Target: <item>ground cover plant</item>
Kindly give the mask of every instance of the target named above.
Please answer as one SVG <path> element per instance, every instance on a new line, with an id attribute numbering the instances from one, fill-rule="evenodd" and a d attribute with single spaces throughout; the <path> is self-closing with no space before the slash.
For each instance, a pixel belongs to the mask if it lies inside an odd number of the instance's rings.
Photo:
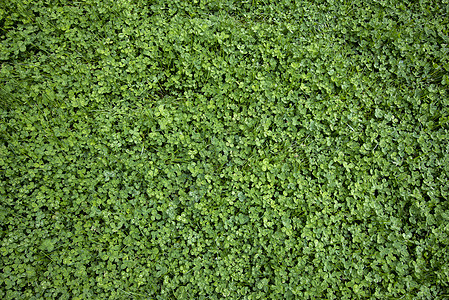
<path id="1" fill-rule="evenodd" d="M 449 295 L 449 212 L 448 208 L 449 134 L 449 59 L 448 1 L 331 1 L 192 1 L 82 0 L 78 1 L 14 0 L 0 4 L 0 225 L 0 299 L 280 299 L 447 299 Z"/>

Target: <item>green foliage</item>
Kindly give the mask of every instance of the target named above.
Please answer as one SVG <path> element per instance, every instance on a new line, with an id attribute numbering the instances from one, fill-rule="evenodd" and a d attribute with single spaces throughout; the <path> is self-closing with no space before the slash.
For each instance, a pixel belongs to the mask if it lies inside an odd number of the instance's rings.
<path id="1" fill-rule="evenodd" d="M 195 1 L 85 0 L 76 2 L 15 0 L 2 2 L 0 13 L 0 192 L 1 198 L 0 299 L 285 299 L 443 299 L 449 296 L 449 226 L 449 133 L 448 1 L 261 1 Z"/>

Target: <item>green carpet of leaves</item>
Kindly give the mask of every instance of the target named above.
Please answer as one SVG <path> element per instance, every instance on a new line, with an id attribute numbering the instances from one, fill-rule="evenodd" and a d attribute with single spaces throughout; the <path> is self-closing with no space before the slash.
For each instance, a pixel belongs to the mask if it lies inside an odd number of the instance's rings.
<path id="1" fill-rule="evenodd" d="M 235 299 L 447 299 L 449 295 L 449 48 L 449 1 L 354 0 L 304 1 L 220 0 L 198 1 L 88 0 L 72 1 L 26 0 L 3 0 L 0 10 L 0 299 Z"/>

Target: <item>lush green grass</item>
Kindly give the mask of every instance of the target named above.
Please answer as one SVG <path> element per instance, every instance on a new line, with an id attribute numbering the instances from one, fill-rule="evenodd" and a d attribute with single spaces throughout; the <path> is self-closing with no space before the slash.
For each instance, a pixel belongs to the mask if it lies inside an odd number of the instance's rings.
<path id="1" fill-rule="evenodd" d="M 0 192 L 1 198 L 0 299 L 283 299 L 444 299 L 449 297 L 448 210 L 449 135 L 448 130 L 449 38 L 447 1 L 422 1 L 412 4 L 407 1 L 197 1 L 196 5 L 185 1 L 84 0 L 79 2 L 14 0 L 3 2 L 0 11 Z"/>

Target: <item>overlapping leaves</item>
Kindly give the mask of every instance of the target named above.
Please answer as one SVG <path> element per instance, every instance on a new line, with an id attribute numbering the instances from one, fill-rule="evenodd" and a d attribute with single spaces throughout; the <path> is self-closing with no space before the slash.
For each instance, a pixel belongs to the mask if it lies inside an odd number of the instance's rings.
<path id="1" fill-rule="evenodd" d="M 0 12 L 1 105 L 0 155 L 1 233 L 1 297 L 7 299 L 135 298 L 140 299 L 233 298 L 237 299 L 322 298 L 336 299 L 400 297 L 430 299 L 447 297 L 448 191 L 448 92 L 447 3 L 434 1 L 411 4 L 399 1 L 303 3 L 262 1 L 206 1 L 194 5 L 184 1 L 84 1 L 73 3 L 22 0 L 9 2 Z"/>

